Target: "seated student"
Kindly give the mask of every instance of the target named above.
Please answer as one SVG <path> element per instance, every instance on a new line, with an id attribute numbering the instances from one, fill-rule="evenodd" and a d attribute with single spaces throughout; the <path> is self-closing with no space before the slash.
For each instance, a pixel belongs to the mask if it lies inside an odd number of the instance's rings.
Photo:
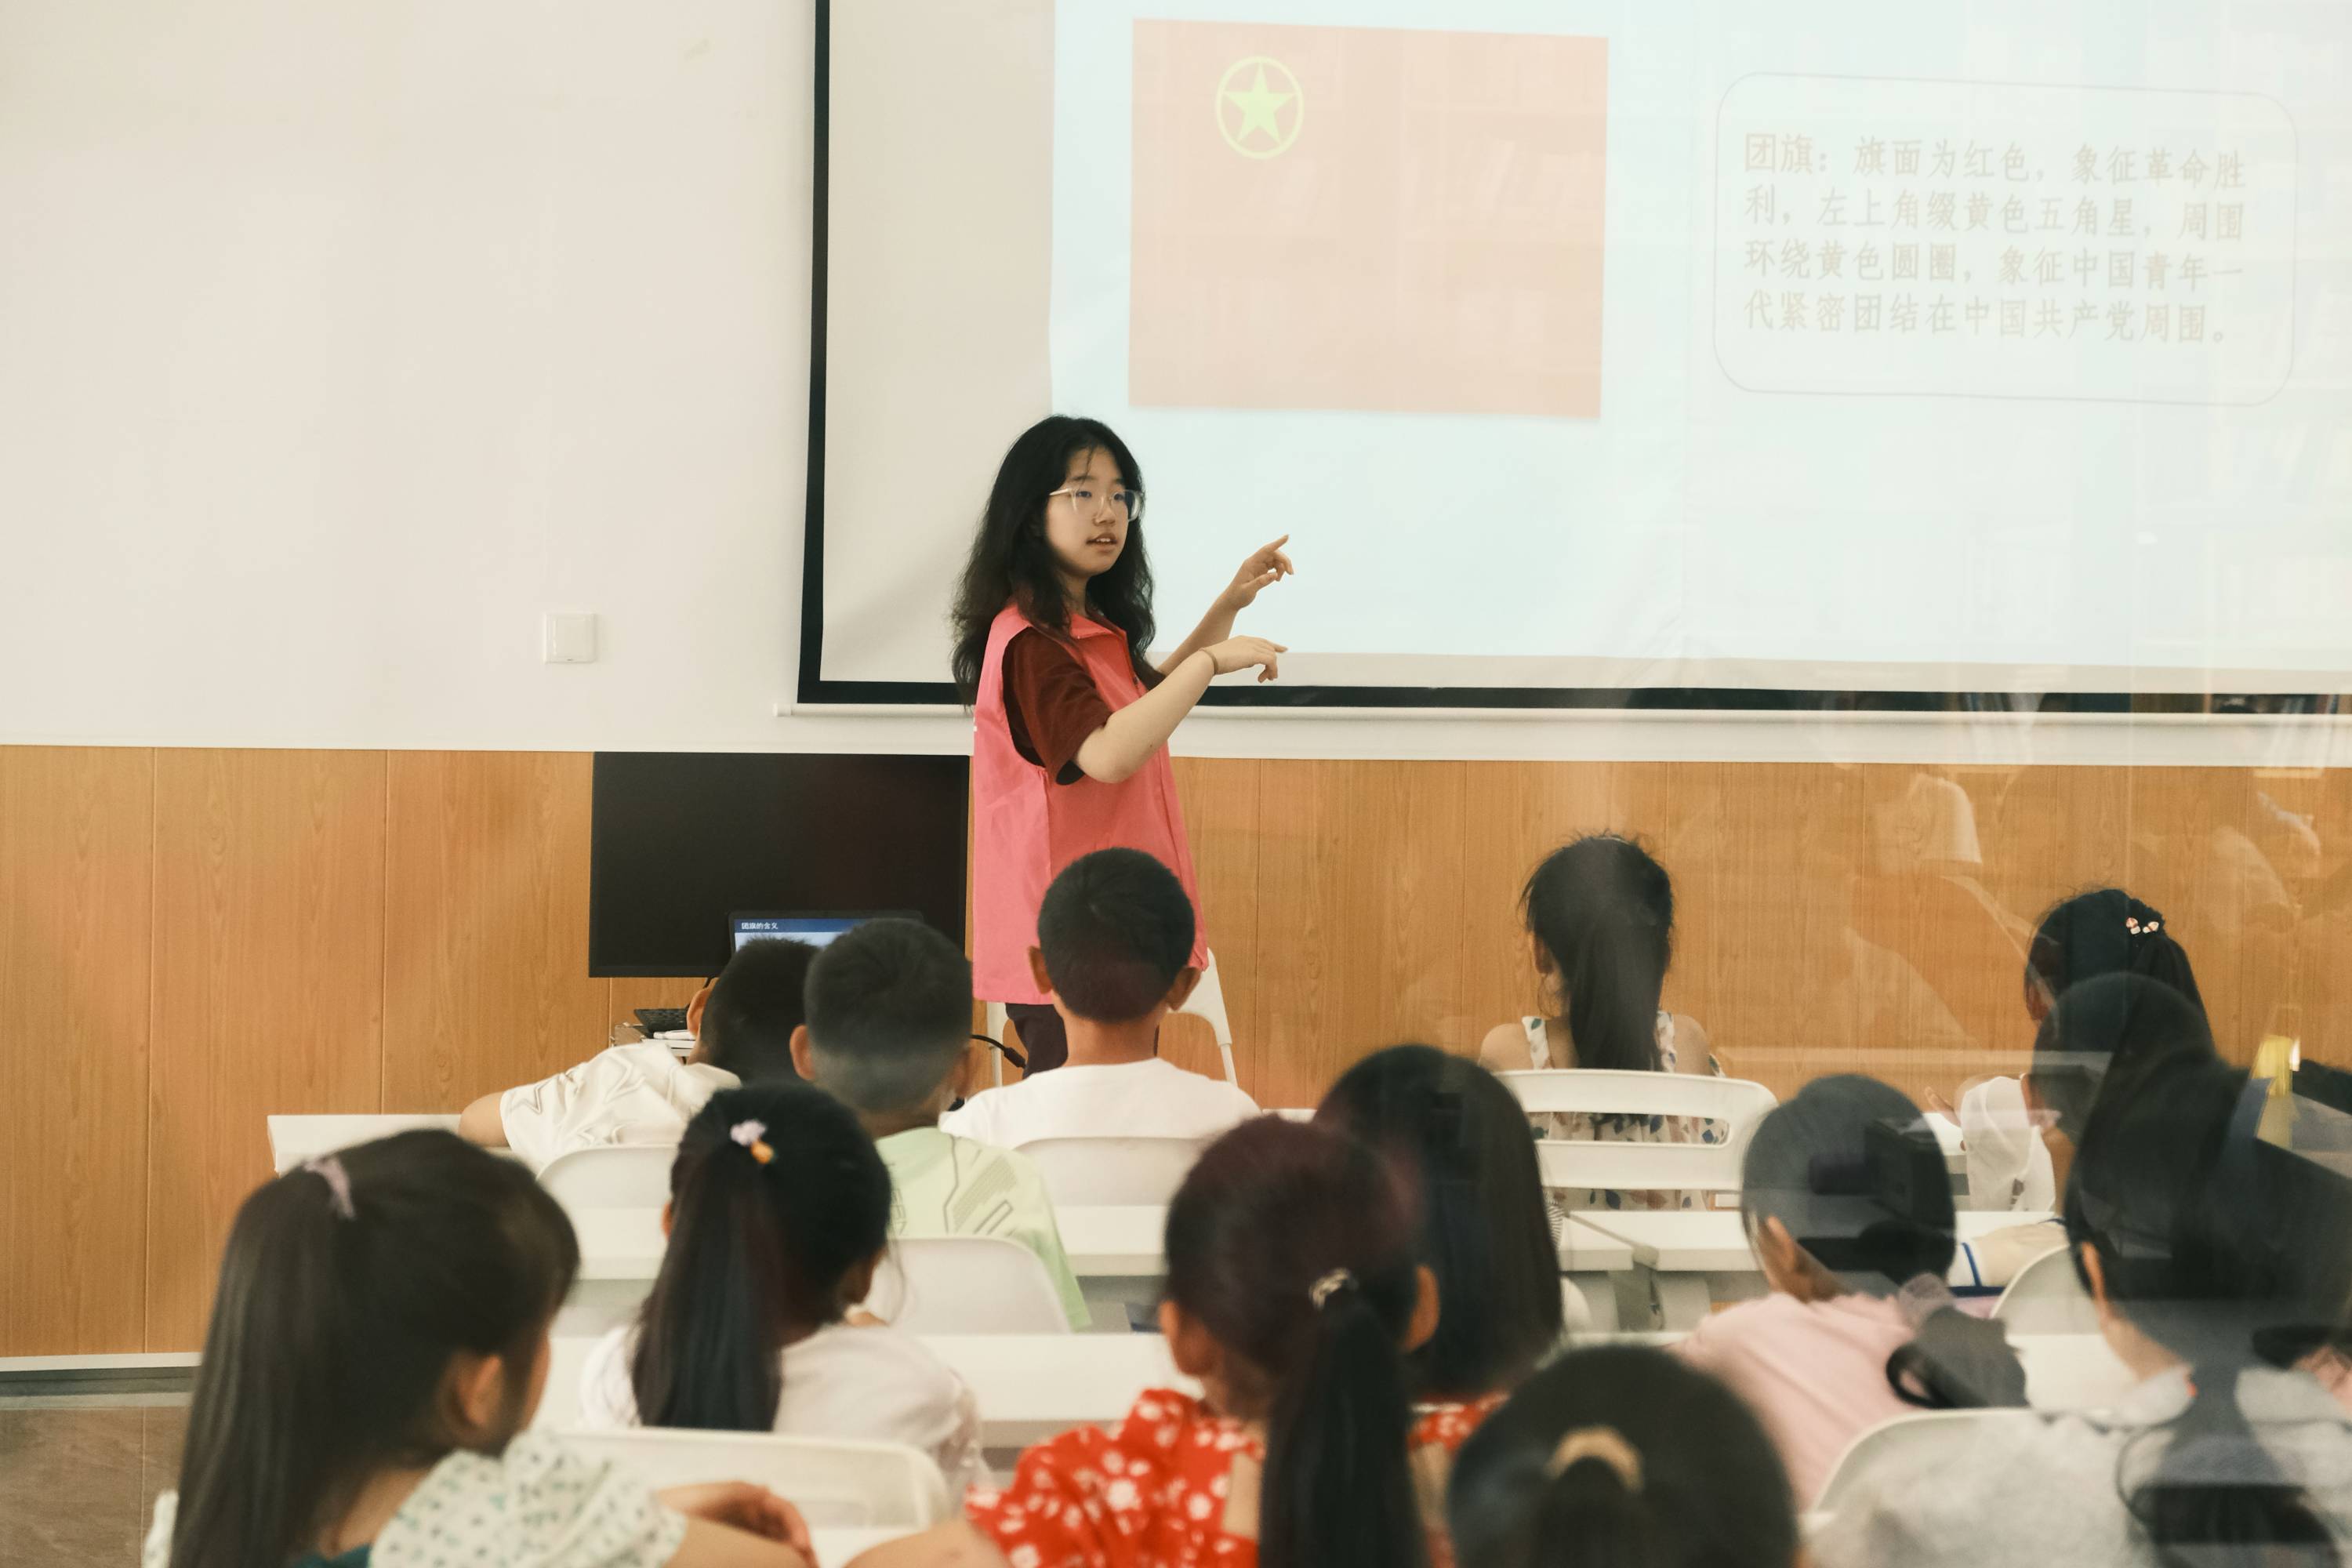
<path id="1" fill-rule="evenodd" d="M 798 1073 L 847 1104 L 874 1140 L 892 1179 L 891 1234 L 895 1237 L 995 1236 L 1018 1242 L 1040 1257 L 1074 1329 L 1090 1322 L 1082 1291 L 1066 1257 L 1043 1178 L 1027 1156 L 943 1132 L 937 1124 L 963 1085 L 972 1005 L 971 966 L 955 946 L 925 924 L 898 918 L 866 921 L 830 944 L 812 965 L 807 988 L 807 1023 L 792 1037 L 793 1058 Z"/>
<path id="2" fill-rule="evenodd" d="M 1958 1312 L 1944 1282 L 1955 1254 L 1953 1204 L 1945 1158 L 1916 1107 L 1901 1092 L 1864 1076 L 1843 1075 L 1816 1079 L 1759 1122 L 1744 1157 L 1741 1201 L 1750 1244 L 1771 1294 L 1710 1314 L 1674 1348 L 1693 1363 L 1721 1377 L 1754 1408 L 1774 1437 L 1799 1500 L 1810 1505 L 1850 1442 L 1872 1426 L 1923 1408 L 2022 1405 L 2025 1377 L 1999 1325 Z"/>
<path id="3" fill-rule="evenodd" d="M 2041 1018 L 2032 1064 L 2022 1079 L 2023 1098 L 2038 1117 L 2056 1193 L 2063 1194 L 2080 1140 L 2095 1106 L 2113 1085 L 2135 1082 L 2139 1064 L 2177 1054 L 2200 1059 L 2214 1059 L 2216 1050 L 2201 1007 L 2173 984 L 2127 973 L 2110 973 L 2072 985 Z M 2063 1244 L 2065 1238 L 2055 1219 L 2007 1226 L 1980 1235 L 1973 1247 L 1979 1277 L 1987 1286 L 2004 1286 L 2027 1264 Z"/>
<path id="4" fill-rule="evenodd" d="M 1582 837 L 1551 854 L 1535 869 L 1521 896 L 1536 970 L 1546 988 L 1546 1014 L 1492 1029 L 1481 1046 L 1480 1060 L 1495 1071 L 1581 1068 L 1722 1074 L 1696 1020 L 1663 1010 L 1660 1000 L 1672 953 L 1674 900 L 1666 870 L 1637 843 L 1605 832 Z M 1721 1123 L 1703 1118 L 1548 1113 L 1534 1118 L 1539 1135 L 1585 1141 L 1646 1142 L 1720 1142 L 1728 1133 Z M 1622 1193 L 1564 1188 L 1549 1191 L 1554 1209 L 1702 1207 L 1699 1194 L 1683 1192 Z"/>
<path id="5" fill-rule="evenodd" d="M 1525 1114 L 1508 1090 L 1477 1063 L 1428 1046 L 1402 1045 L 1375 1053 L 1349 1068 L 1326 1095 L 1314 1119 L 1368 1142 L 1394 1166 L 1417 1195 L 1421 1258 L 1433 1272 L 1444 1310 L 1432 1338 L 1407 1359 L 1416 1399 L 1496 1403 L 1560 1346 L 1563 1330 L 1563 1282 Z"/>
<path id="6" fill-rule="evenodd" d="M 2257 1137 L 2263 1087 L 2217 1060 L 2179 1056 L 2146 1063 L 2130 1093 L 2104 1095 L 2092 1111 L 2064 1198 L 2067 1240 L 2109 1347 L 2144 1380 L 2094 1417 L 2071 1414 L 2005 1421 L 1957 1449 L 1893 1454 L 1862 1472 L 1809 1546 L 1822 1568 L 1885 1563 L 2242 1564 L 2340 1562 L 2343 1521 L 2352 1517 L 2352 1425 L 2316 1378 L 2275 1368 L 2340 1321 L 2347 1295 L 2345 1236 L 2352 1233 L 2344 1178 Z"/>
<path id="7" fill-rule="evenodd" d="M 802 992 L 815 949 L 793 941 L 756 941 L 740 947 L 688 1015 L 698 1037 L 691 1054 L 681 1063 L 664 1041 L 647 1040 L 610 1047 L 562 1074 L 476 1100 L 463 1110 L 458 1131 L 477 1144 L 513 1149 L 537 1172 L 561 1155 L 595 1147 L 677 1143 L 687 1122 L 718 1089 L 792 1078 L 790 1037 L 803 1017 Z"/>
<path id="8" fill-rule="evenodd" d="M 1160 1317 L 1177 1368 L 1202 1383 L 1205 1397 L 1148 1390 L 1114 1431 L 1081 1427 L 1027 1450 L 1009 1488 L 968 1498 L 964 1521 L 873 1549 L 856 1561 L 866 1568 L 914 1568 L 918 1565 L 1201 1568 L 1251 1568 L 1259 1559 L 1299 1568 L 1420 1568 L 1444 1554 L 1444 1524 L 1417 1505 L 1412 1455 L 1425 1447 L 1457 1448 L 1475 1413 L 1452 1405 L 1413 1415 L 1402 1356 L 1426 1342 L 1439 1317 L 1434 1279 L 1414 1261 L 1413 1228 L 1399 1193 L 1372 1151 L 1329 1130 L 1265 1117 L 1233 1130 L 1208 1148 L 1174 1198 L 1168 1218 L 1166 1292 Z"/>
<path id="9" fill-rule="evenodd" d="M 1188 997 L 1200 974 L 1190 963 L 1194 924 L 1192 907 L 1175 874 L 1140 851 L 1116 847 L 1084 856 L 1063 870 L 1049 888 L 1038 916 L 1039 943 L 1029 958 L 1034 977 L 1064 1020 L 1069 1047 L 1066 1067 L 980 1093 L 940 1119 L 940 1127 L 953 1134 L 1007 1148 L 1046 1138 L 1134 1136 L 1211 1138 L 1257 1112 L 1255 1102 L 1231 1083 L 1181 1069 L 1156 1056 L 1161 1021 Z"/>
<path id="10" fill-rule="evenodd" d="M 1529 1379 L 1461 1448 L 1451 1483 L 1447 1510 L 1454 1548 L 1464 1568 L 1791 1568 L 1801 1560 L 1798 1523 L 1789 1482 L 1771 1441 L 1748 1406 L 1721 1383 L 1654 1348 L 1612 1345 L 1571 1352 Z"/>
<path id="11" fill-rule="evenodd" d="M 813 1085 L 775 1084 L 718 1092 L 688 1125 L 674 1168 L 664 1261 L 637 1321 L 611 1331 L 592 1348 L 581 1373 L 581 1422 L 587 1426 L 645 1426 L 764 1432 L 900 1443 L 933 1455 L 956 1492 L 984 1477 L 974 1398 L 960 1378 L 917 1339 L 856 1312 L 887 1249 L 892 1194 L 887 1168 L 848 1109 Z"/>
<path id="12" fill-rule="evenodd" d="M 241 1206 L 228 1239 L 186 1430 L 176 1490 L 161 1496 L 142 1561 L 150 1568 L 444 1568 L 461 1563 L 530 1563 L 550 1568 L 801 1568 L 813 1560 L 805 1527 L 788 1505 L 759 1488 L 734 1484 L 651 1491 L 615 1466 L 584 1458 L 553 1436 L 527 1431 L 548 1373 L 550 1325 L 578 1266 L 571 1225 L 525 1170 L 438 1131 L 418 1130 L 319 1159 L 261 1185 Z"/>

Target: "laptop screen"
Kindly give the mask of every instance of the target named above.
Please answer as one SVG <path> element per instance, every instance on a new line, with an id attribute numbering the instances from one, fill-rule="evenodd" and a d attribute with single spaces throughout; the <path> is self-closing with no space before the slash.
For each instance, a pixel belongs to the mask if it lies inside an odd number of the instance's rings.
<path id="1" fill-rule="evenodd" d="M 762 940 L 792 940 L 822 948 L 856 926 L 876 917 L 878 912 L 814 915 L 761 913 L 737 913 L 730 916 L 731 951 L 740 951 L 749 942 Z"/>

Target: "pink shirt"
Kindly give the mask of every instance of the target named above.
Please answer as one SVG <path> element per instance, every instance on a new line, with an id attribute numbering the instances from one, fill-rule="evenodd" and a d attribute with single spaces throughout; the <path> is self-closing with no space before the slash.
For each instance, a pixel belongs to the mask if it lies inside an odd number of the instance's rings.
<path id="1" fill-rule="evenodd" d="M 1854 1294 L 1811 1304 L 1778 1292 L 1713 1313 L 1675 1347 L 1691 1362 L 1722 1379 L 1758 1413 L 1780 1450 L 1800 1510 L 1810 1507 L 1849 1444 L 1869 1427 L 1919 1411 L 1895 1395 L 1885 1373 L 1889 1356 L 1915 1337 L 1914 1326 L 1895 1300 Z"/>
<path id="2" fill-rule="evenodd" d="M 1036 921 L 1045 893 L 1055 874 L 1082 856 L 1106 847 L 1131 847 L 1152 855 L 1175 873 L 1193 904 L 1197 930 L 1192 963 L 1205 964 L 1206 944 L 1193 867 L 1168 751 L 1163 744 L 1132 777 L 1114 785 L 1087 776 L 1063 785 L 1016 749 L 1006 718 L 1003 664 L 1006 644 L 1032 623 L 1010 603 L 992 624 L 976 698 L 973 758 L 973 961 L 975 993 L 982 1000 L 1015 1004 L 1042 1004 L 1025 954 L 1036 942 Z M 1082 616 L 1072 616 L 1068 635 L 1108 705 L 1115 711 L 1144 695 L 1122 631 Z"/>

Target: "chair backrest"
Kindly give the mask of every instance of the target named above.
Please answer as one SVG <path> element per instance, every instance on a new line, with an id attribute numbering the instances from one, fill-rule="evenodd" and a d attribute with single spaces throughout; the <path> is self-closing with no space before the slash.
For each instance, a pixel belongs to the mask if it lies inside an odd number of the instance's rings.
<path id="1" fill-rule="evenodd" d="M 625 1145 L 578 1151 L 558 1156 L 540 1173 L 540 1184 L 569 1212 L 613 1208 L 659 1208 L 668 1202 L 670 1172 L 678 1152 L 675 1145 Z"/>
<path id="2" fill-rule="evenodd" d="M 2022 1428 L 2042 1420 L 2034 1412 L 2011 1409 L 1976 1409 L 1930 1412 L 1898 1417 L 1864 1431 L 1849 1445 L 1832 1469 L 1811 1511 L 1832 1516 L 1866 1472 L 1899 1456 L 1906 1460 L 1915 1455 L 1957 1457 L 1985 1438 L 1989 1429 L 2000 1424 L 2011 1424 Z"/>
<path id="3" fill-rule="evenodd" d="M 997 1237 L 898 1237 L 877 1273 L 866 1305 L 877 1316 L 908 1332 L 930 1334 L 1069 1333 L 1071 1328 L 1055 1285 L 1038 1257 L 1021 1244 Z"/>
<path id="4" fill-rule="evenodd" d="M 1020 1152 L 1035 1163 L 1055 1205 L 1166 1207 L 1199 1157 L 1205 1140 L 1149 1137 L 1047 1138 L 1019 1145 Z"/>
<path id="5" fill-rule="evenodd" d="M 916 1448 L 901 1445 L 752 1433 L 637 1428 L 612 1430 L 565 1430 L 561 1434 L 569 1446 L 590 1457 L 625 1467 L 654 1489 L 739 1479 L 761 1484 L 793 1502 L 812 1526 L 923 1530 L 951 1516 L 946 1483 L 934 1459 Z"/>
<path id="6" fill-rule="evenodd" d="M 1677 1117 L 1709 1120 L 1723 1124 L 1727 1134 L 1719 1143 L 1645 1143 L 1547 1137 L 1537 1143 L 1539 1168 L 1546 1186 L 1631 1191 L 1673 1189 L 1737 1193 L 1746 1148 L 1757 1124 L 1778 1103 L 1769 1088 L 1748 1080 L 1681 1073 L 1589 1069 L 1507 1071 L 1498 1075 L 1528 1112 Z"/>
<path id="7" fill-rule="evenodd" d="M 2099 1334 L 2100 1327 L 2095 1307 L 2077 1276 L 2069 1247 L 2062 1243 L 2021 1267 L 1996 1302 L 1991 1316 L 2004 1323 L 2012 1334 Z"/>

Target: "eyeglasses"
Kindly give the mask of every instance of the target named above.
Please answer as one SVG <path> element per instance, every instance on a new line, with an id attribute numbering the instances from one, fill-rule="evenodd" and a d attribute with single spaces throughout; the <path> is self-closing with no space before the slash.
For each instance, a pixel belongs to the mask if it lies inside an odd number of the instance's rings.
<path id="1" fill-rule="evenodd" d="M 1140 491 L 1128 489 L 1099 491 L 1090 486 L 1068 486 L 1049 493 L 1047 500 L 1064 496 L 1071 498 L 1074 510 L 1082 517 L 1089 518 L 1102 515 L 1106 511 L 1116 517 L 1131 522 L 1139 519 L 1144 499 Z"/>

